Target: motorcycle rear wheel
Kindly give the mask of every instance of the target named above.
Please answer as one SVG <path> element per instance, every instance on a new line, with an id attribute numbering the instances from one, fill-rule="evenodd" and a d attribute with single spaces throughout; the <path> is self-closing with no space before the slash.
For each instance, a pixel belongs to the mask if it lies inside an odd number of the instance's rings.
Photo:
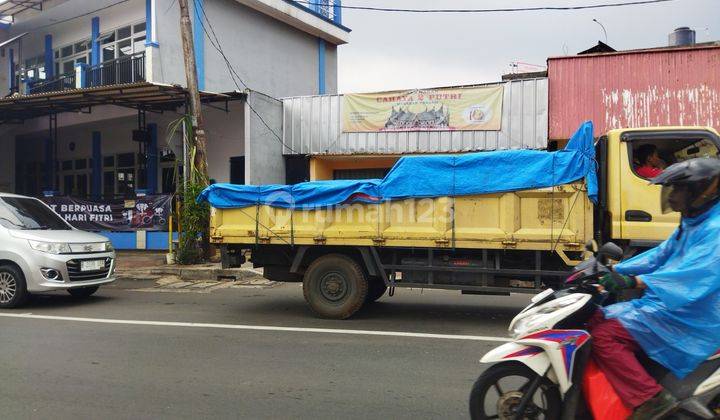
<path id="1" fill-rule="evenodd" d="M 513 419 L 518 405 L 524 394 L 523 389 L 538 375 L 525 365 L 515 362 L 508 362 L 494 365 L 489 368 L 478 378 L 473 387 L 470 396 L 470 412 L 472 420 L 484 420 L 497 419 L 502 420 Z M 558 387 L 545 377 L 525 409 L 523 419 L 559 419 L 561 411 L 561 399 Z"/>

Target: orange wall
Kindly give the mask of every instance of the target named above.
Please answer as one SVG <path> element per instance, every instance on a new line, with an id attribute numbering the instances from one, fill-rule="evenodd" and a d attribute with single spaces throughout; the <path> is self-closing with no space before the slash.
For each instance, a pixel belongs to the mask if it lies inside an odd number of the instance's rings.
<path id="1" fill-rule="evenodd" d="M 388 168 L 392 167 L 399 158 L 399 156 L 366 156 L 344 156 L 340 157 L 336 156 L 329 157 L 321 156 L 313 156 L 310 160 L 310 181 L 321 180 L 333 180 L 333 171 L 339 169 L 367 169 Z"/>

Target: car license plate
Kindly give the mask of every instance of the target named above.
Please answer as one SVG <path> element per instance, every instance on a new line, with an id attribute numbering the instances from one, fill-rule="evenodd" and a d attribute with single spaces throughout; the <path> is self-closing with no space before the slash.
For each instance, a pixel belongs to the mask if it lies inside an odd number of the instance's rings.
<path id="1" fill-rule="evenodd" d="M 89 261 L 81 261 L 81 271 L 95 271 L 99 270 L 104 269 L 105 265 L 105 261 L 103 260 L 91 260 Z"/>

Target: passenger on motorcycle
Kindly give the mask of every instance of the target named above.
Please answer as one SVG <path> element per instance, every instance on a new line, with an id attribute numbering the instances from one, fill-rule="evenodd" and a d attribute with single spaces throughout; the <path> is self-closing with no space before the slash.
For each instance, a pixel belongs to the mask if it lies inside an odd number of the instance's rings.
<path id="1" fill-rule="evenodd" d="M 600 285 L 612 293 L 632 288 L 645 289 L 642 298 L 610 305 L 598 312 L 590 322 L 589 328 L 593 337 L 593 356 L 622 401 L 633 410 L 632 419 L 652 419 L 668 414 L 677 406 L 676 398 L 656 382 L 639 363 L 635 353 L 642 350 L 652 359 L 669 369 L 677 378 L 683 378 L 720 348 L 720 194 L 718 186 L 720 179 L 720 158 L 696 158 L 672 165 L 650 182 L 662 185 L 662 212 L 678 211 L 682 216 L 680 226 L 668 239 L 656 247 L 615 266 L 614 271 L 600 278 Z"/>

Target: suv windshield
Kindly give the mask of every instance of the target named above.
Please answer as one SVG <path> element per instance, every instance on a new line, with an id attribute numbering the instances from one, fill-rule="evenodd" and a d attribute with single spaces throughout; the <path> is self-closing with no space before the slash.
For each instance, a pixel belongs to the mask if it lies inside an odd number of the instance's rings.
<path id="1" fill-rule="evenodd" d="M 0 199 L 0 225 L 10 229 L 37 230 L 71 230 L 70 226 L 54 212 L 40 201 L 32 198 L 4 197 Z"/>

